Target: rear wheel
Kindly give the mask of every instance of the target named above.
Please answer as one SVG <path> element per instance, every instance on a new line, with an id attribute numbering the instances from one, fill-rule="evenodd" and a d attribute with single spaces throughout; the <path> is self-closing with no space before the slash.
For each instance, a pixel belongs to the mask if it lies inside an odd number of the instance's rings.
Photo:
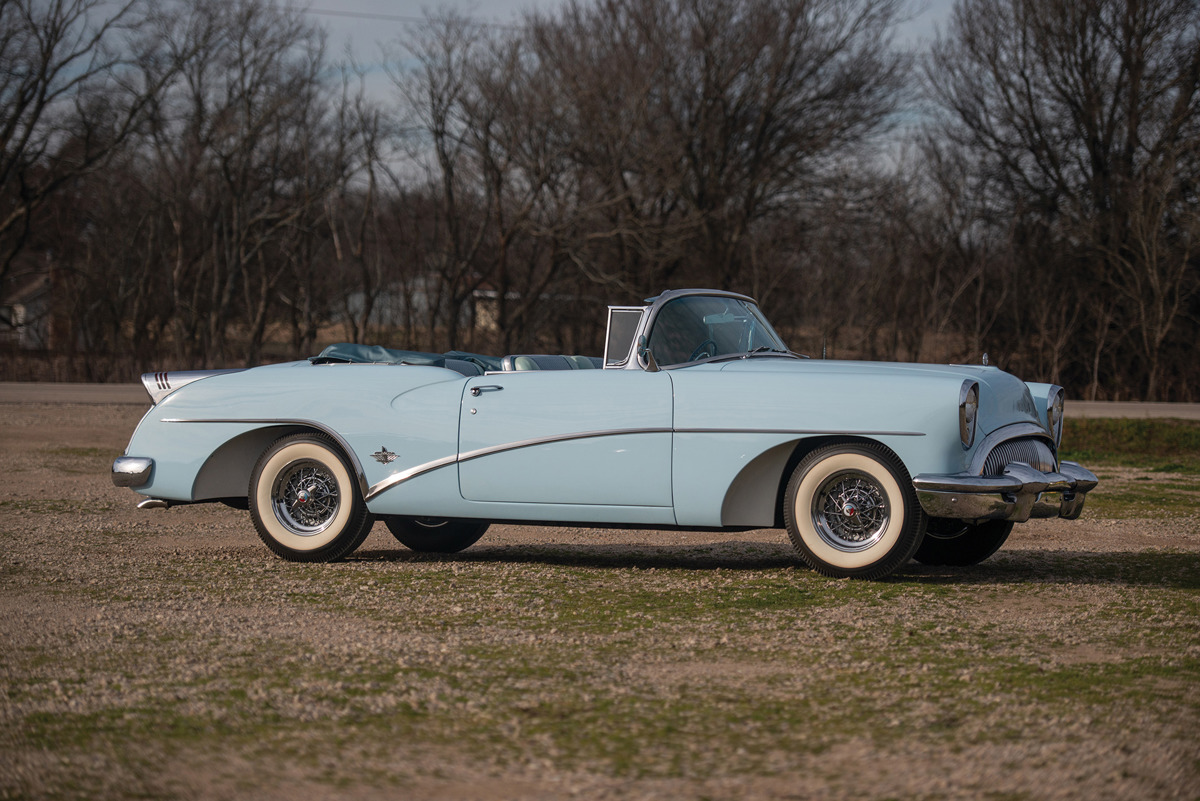
<path id="1" fill-rule="evenodd" d="M 248 491 L 249 509 L 259 536 L 272 551 L 287 560 L 309 562 L 339 560 L 355 550 L 367 536 L 373 522 L 354 479 L 352 470 L 332 439 L 322 434 L 301 433 L 287 436 L 275 441 L 261 456 L 252 474 Z"/>
<path id="2" fill-rule="evenodd" d="M 970 524 L 959 520 L 936 518 L 930 520 L 926 535 L 912 558 L 925 565 L 967 566 L 979 563 L 990 557 L 1005 543 L 1013 528 L 1013 522 L 994 520 L 978 524 Z"/>
<path id="3" fill-rule="evenodd" d="M 785 498 L 784 517 L 789 536 L 803 561 L 818 572 L 832 577 L 881 578 L 906 562 L 919 544 L 925 528 L 925 517 L 903 464 L 887 449 L 871 443 L 843 443 L 821 447 L 806 456 L 795 469 L 789 481 Z"/>
<path id="4" fill-rule="evenodd" d="M 385 519 L 385 524 L 398 541 L 413 551 L 433 553 L 456 553 L 472 545 L 480 539 L 489 526 L 488 522 L 475 520 L 393 516 Z"/>

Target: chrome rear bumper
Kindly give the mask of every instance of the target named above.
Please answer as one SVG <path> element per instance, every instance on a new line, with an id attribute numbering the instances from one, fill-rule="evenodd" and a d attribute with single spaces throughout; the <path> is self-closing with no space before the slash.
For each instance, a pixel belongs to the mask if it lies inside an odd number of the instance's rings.
<path id="1" fill-rule="evenodd" d="M 113 461 L 111 476 L 115 486 L 135 488 L 142 486 L 149 482 L 154 463 L 151 458 L 122 456 Z"/>
<path id="2" fill-rule="evenodd" d="M 1092 473 L 1075 462 L 1063 461 L 1057 472 L 1042 472 L 1023 462 L 1010 462 L 1000 476 L 980 476 L 964 473 L 942 475 L 921 473 L 912 480 L 922 507 L 930 517 L 959 519 L 968 521 L 1001 520 L 1024 522 L 1032 518 L 1077 518 L 1081 513 L 1087 493 L 1097 485 L 1099 479 Z"/>

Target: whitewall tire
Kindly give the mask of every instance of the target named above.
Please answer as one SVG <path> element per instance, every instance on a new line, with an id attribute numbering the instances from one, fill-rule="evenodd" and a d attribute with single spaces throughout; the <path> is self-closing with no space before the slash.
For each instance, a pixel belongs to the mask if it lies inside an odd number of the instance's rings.
<path id="1" fill-rule="evenodd" d="M 276 441 L 262 454 L 252 474 L 248 491 L 250 512 L 260 538 L 275 554 L 292 561 L 332 561 L 343 558 L 357 548 L 369 533 L 373 520 L 367 509 L 347 461 L 331 438 L 323 434 L 303 433 L 286 436 Z"/>
<path id="2" fill-rule="evenodd" d="M 818 572 L 832 577 L 880 578 L 907 562 L 919 545 L 925 529 L 925 518 L 905 467 L 891 451 L 873 443 L 837 443 L 818 448 L 801 459 L 789 481 L 784 502 L 784 517 L 789 537 L 803 561 Z"/>

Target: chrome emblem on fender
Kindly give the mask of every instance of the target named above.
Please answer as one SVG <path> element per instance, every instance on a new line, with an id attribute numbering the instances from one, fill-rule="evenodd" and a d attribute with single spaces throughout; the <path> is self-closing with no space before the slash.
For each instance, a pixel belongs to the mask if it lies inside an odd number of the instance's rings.
<path id="1" fill-rule="evenodd" d="M 397 453 L 389 451 L 385 446 L 381 446 L 380 450 L 372 454 L 373 458 L 382 464 L 388 464 L 394 461 L 397 457 Z"/>

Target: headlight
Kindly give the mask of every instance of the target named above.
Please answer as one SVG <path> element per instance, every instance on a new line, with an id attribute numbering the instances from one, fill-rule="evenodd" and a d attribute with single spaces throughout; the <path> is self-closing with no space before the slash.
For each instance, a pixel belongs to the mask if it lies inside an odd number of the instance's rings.
<path id="1" fill-rule="evenodd" d="M 978 409 L 979 391 L 979 386 L 977 382 L 969 380 L 963 383 L 960 389 L 959 408 L 959 418 L 960 438 L 964 449 L 971 448 L 975 435 Z"/>
<path id="2" fill-rule="evenodd" d="M 1054 441 L 1056 450 L 1060 447 L 1063 429 L 1063 424 L 1065 393 L 1062 387 L 1055 385 L 1050 388 L 1047 398 L 1047 407 L 1046 412 L 1049 429 Z"/>

